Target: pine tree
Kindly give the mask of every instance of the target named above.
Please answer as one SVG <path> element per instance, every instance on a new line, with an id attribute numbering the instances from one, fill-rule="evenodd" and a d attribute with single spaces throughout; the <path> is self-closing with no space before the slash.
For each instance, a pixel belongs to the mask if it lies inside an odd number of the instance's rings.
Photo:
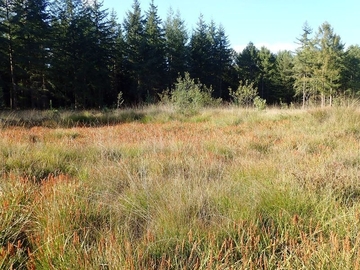
<path id="1" fill-rule="evenodd" d="M 12 89 L 10 107 L 16 108 L 17 106 L 26 107 L 46 107 L 47 103 L 46 99 L 47 95 L 47 65 L 49 32 L 48 17 L 46 12 L 47 4 L 44 0 L 14 0 L 9 7 L 8 28 L 9 61 L 13 87 Z"/>
<path id="2" fill-rule="evenodd" d="M 296 51 L 296 55 L 294 63 L 294 82 L 295 94 L 302 97 L 302 105 L 304 109 L 306 103 L 311 96 L 315 94 L 314 72 L 315 62 L 314 62 L 316 51 L 313 42 L 310 37 L 312 30 L 306 21 L 303 27 L 303 34 L 298 40 L 300 46 Z"/>
<path id="3" fill-rule="evenodd" d="M 143 68 L 146 75 L 144 78 L 144 86 L 146 89 L 146 100 L 153 100 L 156 96 L 156 94 L 163 90 L 166 86 L 165 77 L 165 71 L 166 67 L 165 62 L 165 42 L 164 31 L 162 27 L 162 23 L 157 13 L 157 8 L 152 0 L 148 11 L 146 14 L 146 21 L 144 30 L 145 42 L 145 51 L 144 64 Z"/>
<path id="4" fill-rule="evenodd" d="M 125 54 L 125 60 L 126 58 L 125 67 L 127 70 L 130 81 L 129 88 L 130 92 L 124 94 L 129 97 L 133 100 L 137 99 L 138 103 L 139 102 L 143 101 L 146 91 L 144 88 L 145 78 L 146 75 L 144 67 L 145 36 L 144 31 L 144 25 L 145 21 L 142 16 L 141 11 L 140 5 L 138 0 L 134 0 L 132 8 L 134 9 L 128 12 L 124 21 L 123 26 L 124 30 Z"/>
<path id="5" fill-rule="evenodd" d="M 2 43 L 1 49 L 3 53 L 4 67 L 8 67 L 4 71 L 4 77 L 8 76 L 10 82 L 8 88 L 8 98 L 9 102 L 8 104 L 11 109 L 17 108 L 17 88 L 18 90 L 17 84 L 15 67 L 14 58 L 14 28 L 12 24 L 13 17 L 14 15 L 13 11 L 14 7 L 14 0 L 1 0 L 0 4 L 1 12 L 0 11 L 1 17 L 1 27 L 4 32 L 4 35 L 2 41 L 5 43 Z"/>
<path id="6" fill-rule="evenodd" d="M 325 100 L 327 95 L 329 98 L 329 104 L 331 107 L 333 97 L 340 86 L 339 82 L 341 73 L 343 52 L 344 46 L 341 42 L 341 38 L 334 33 L 333 29 L 329 23 L 325 22 L 320 26 L 315 38 L 316 46 L 318 53 L 317 63 L 317 67 L 315 70 L 315 76 L 317 79 L 319 90 L 321 94 L 321 103 L 323 107 L 326 102 Z"/>
<path id="7" fill-rule="evenodd" d="M 290 51 L 280 51 L 276 56 L 275 71 L 276 69 L 275 76 L 276 88 L 274 94 L 277 101 L 283 102 L 290 103 L 293 98 L 295 94 L 293 87 L 294 82 L 294 78 L 293 74 L 294 70 L 294 57 Z"/>
<path id="8" fill-rule="evenodd" d="M 360 92 L 360 45 L 350 45 L 347 49 L 344 55 L 344 62 L 343 69 L 341 75 L 341 86 L 344 92 L 348 95 L 354 95 L 359 96 Z"/>
<path id="9" fill-rule="evenodd" d="M 171 9 L 169 10 L 168 16 L 164 24 L 165 38 L 165 53 L 166 57 L 167 87 L 172 90 L 174 84 L 179 76 L 183 77 L 188 66 L 188 57 L 189 55 L 187 43 L 188 43 L 188 36 L 187 31 L 185 27 L 185 22 L 181 18 L 179 11 L 175 15 Z"/>
<path id="10" fill-rule="evenodd" d="M 88 30 L 84 34 L 86 37 L 86 47 L 84 59 L 84 62 L 87 67 L 86 78 L 87 89 L 89 97 L 88 99 L 90 107 L 101 107 L 108 105 L 115 104 L 117 93 L 111 91 L 111 70 L 112 60 L 115 56 L 115 50 L 117 35 L 115 27 L 117 27 L 108 17 L 107 10 L 102 8 L 103 7 L 103 3 L 96 0 L 87 5 L 87 11 L 88 13 L 84 21 L 84 28 L 88 27 Z"/>
<path id="11" fill-rule="evenodd" d="M 256 47 L 251 41 L 243 50 L 241 53 L 238 53 L 235 60 L 238 73 L 238 80 L 245 81 L 254 82 L 257 86 L 260 80 L 260 68 L 259 51 Z"/>
<path id="12" fill-rule="evenodd" d="M 113 10 L 110 15 L 110 28 L 111 36 L 113 40 L 113 44 L 112 53 L 110 61 L 110 92 L 110 96 L 116 95 L 116 100 L 120 92 L 123 99 L 123 92 L 127 89 L 126 78 L 126 71 L 124 65 L 124 50 L 125 46 L 123 36 L 121 25 L 117 23 L 117 17 L 115 11 Z"/>
<path id="13" fill-rule="evenodd" d="M 2 108 L 5 104 L 5 98 L 4 94 L 6 87 L 7 89 L 6 81 L 6 77 L 7 77 L 9 73 L 8 48 L 7 29 L 7 22 L 6 4 L 5 0 L 0 0 L 0 108 Z"/>
<path id="14" fill-rule="evenodd" d="M 214 89 L 214 94 L 218 97 L 225 97 L 224 89 L 228 89 L 229 85 L 229 78 L 232 71 L 232 53 L 228 39 L 225 33 L 225 30 L 223 26 L 215 27 L 215 25 L 212 21 L 210 28 L 210 32 L 212 43 L 212 54 L 211 52 L 212 59 L 211 63 L 212 71 L 212 85 Z"/>
<path id="15" fill-rule="evenodd" d="M 276 88 L 275 81 L 275 61 L 276 59 L 274 54 L 270 52 L 270 50 L 265 47 L 262 47 L 259 52 L 258 57 L 259 57 L 260 79 L 259 86 L 258 88 L 260 97 L 266 100 L 268 101 L 266 102 L 272 103 L 276 101 L 274 98 L 274 92 Z"/>
<path id="16" fill-rule="evenodd" d="M 205 22 L 201 13 L 198 21 L 196 30 L 195 28 L 190 39 L 190 74 L 192 78 L 196 78 L 200 80 L 200 82 L 204 84 L 208 87 L 212 84 L 211 70 L 212 62 L 212 45 L 211 41 L 209 37 L 209 26 Z"/>
<path id="17" fill-rule="evenodd" d="M 54 0 L 50 7 L 50 11 L 52 30 L 52 40 L 51 47 L 50 68 L 53 86 L 55 87 L 52 98 L 54 99 L 53 105 L 59 107 L 70 107 L 77 108 L 82 106 L 84 93 L 83 84 L 81 77 L 82 70 L 84 67 L 81 62 L 81 57 L 85 44 L 81 42 L 83 29 L 80 28 L 79 23 L 83 6 L 83 2 L 76 0 Z"/>

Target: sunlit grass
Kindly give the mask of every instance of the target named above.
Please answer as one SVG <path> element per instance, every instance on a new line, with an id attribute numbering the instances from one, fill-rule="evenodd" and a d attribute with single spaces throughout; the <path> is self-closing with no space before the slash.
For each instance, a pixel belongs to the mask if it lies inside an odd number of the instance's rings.
<path id="1" fill-rule="evenodd" d="M 136 115 L 118 123 L 89 119 L 109 112 L 88 112 L 87 120 L 67 128 L 57 122 L 56 127 L 42 126 L 2 126 L 0 142 L 0 205 L 0 268 L 41 269 L 359 269 L 360 241 L 360 200 L 359 163 L 360 113 L 355 107 L 302 110 L 269 109 L 265 111 L 256 111 L 233 108 L 206 109 L 186 119 L 166 107 L 150 107 L 128 112 L 116 111 L 117 116 L 128 114 Z M 67 112 L 58 114 L 59 119 L 75 117 Z"/>

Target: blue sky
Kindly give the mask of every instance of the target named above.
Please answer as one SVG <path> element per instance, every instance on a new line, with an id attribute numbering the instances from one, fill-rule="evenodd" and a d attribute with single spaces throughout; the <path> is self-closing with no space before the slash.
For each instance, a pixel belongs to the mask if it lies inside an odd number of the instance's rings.
<path id="1" fill-rule="evenodd" d="M 190 0 L 154 0 L 155 5 L 158 6 L 159 17 L 163 20 L 165 20 L 170 7 L 174 10 L 179 10 L 182 17 L 186 23 L 189 34 L 195 26 L 201 12 L 207 22 L 214 20 L 216 24 L 222 24 L 224 27 L 232 48 L 239 50 L 243 49 L 251 40 L 258 48 L 265 46 L 274 52 L 284 49 L 289 49 L 293 50 L 296 46 L 295 41 L 302 33 L 302 27 L 306 20 L 315 33 L 319 26 L 326 21 L 330 23 L 336 34 L 340 35 L 342 41 L 346 46 L 360 44 L 360 0 L 344 0 L 340 1 L 332 0 L 299 0 L 295 1 L 291 0 L 224 0 L 220 1 Z M 118 16 L 120 22 L 123 22 L 126 12 L 132 9 L 133 0 L 104 0 L 104 8 L 114 9 Z M 150 0 L 139 0 L 143 14 L 149 9 Z"/>

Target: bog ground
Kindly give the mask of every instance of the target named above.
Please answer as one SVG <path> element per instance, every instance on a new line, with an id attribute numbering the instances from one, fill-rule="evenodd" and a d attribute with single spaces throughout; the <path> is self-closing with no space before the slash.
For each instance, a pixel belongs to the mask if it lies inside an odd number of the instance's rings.
<path id="1" fill-rule="evenodd" d="M 170 111 L 157 109 L 139 109 L 121 116 L 117 122 L 113 119 L 105 125 L 95 119 L 111 119 L 95 114 L 80 118 L 79 123 L 62 121 L 64 114 L 60 113 L 55 117 L 21 123 L 16 116 L 3 116 L 0 141 L 0 269 L 37 269 L 359 269 L 360 257 L 360 181 L 360 111 L 354 106 L 322 109 L 292 110 L 269 109 L 265 111 L 236 109 L 206 109 L 193 116 L 184 117 Z"/>

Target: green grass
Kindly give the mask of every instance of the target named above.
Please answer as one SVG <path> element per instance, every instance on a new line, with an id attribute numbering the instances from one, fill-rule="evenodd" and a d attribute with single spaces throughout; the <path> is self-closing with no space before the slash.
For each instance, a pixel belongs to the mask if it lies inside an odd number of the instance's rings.
<path id="1" fill-rule="evenodd" d="M 261 111 L 226 108 L 207 109 L 187 118 L 165 107 L 155 107 L 109 112 L 59 112 L 54 126 L 25 124 L 25 112 L 3 114 L 0 118 L 22 124 L 6 124 L 2 126 L 0 144 L 0 269 L 35 269 L 360 269 L 360 154 L 359 149 L 360 111 L 353 106 L 306 110 L 272 109 Z M 49 112 L 28 112 L 28 117 L 42 123 Z"/>

